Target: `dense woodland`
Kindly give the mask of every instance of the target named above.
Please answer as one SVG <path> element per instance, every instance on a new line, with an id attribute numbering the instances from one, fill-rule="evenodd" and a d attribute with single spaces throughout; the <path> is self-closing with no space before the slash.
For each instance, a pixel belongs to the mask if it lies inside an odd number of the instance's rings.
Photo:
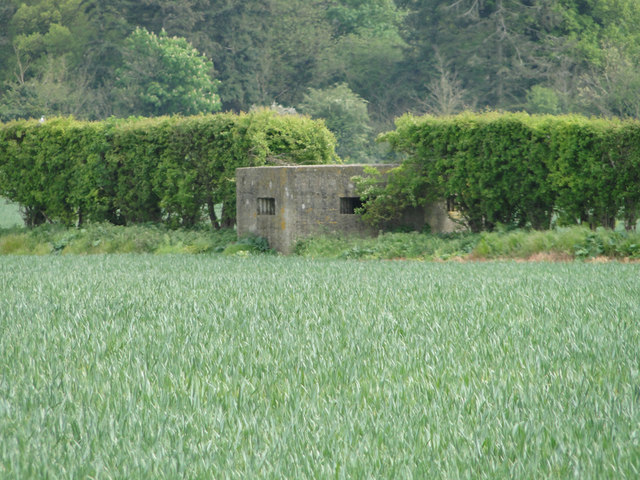
<path id="1" fill-rule="evenodd" d="M 59 115 L 91 120 L 134 115 L 151 116 L 221 111 L 247 111 L 254 107 L 274 105 L 327 119 L 327 124 L 337 135 L 342 158 L 362 159 L 372 154 L 369 141 L 378 133 L 392 128 L 394 118 L 406 112 L 446 114 L 465 110 L 495 109 L 536 113 L 574 113 L 640 118 L 640 0 L 180 0 L 5 0 L 0 3 L 0 120 Z"/>

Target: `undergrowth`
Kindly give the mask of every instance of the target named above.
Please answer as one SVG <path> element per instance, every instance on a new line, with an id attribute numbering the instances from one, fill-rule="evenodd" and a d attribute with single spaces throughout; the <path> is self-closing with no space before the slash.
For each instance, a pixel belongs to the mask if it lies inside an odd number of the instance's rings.
<path id="1" fill-rule="evenodd" d="M 236 241 L 236 233 L 233 229 L 214 230 L 208 229 L 172 230 L 160 225 L 150 225 L 125 227 L 108 224 L 95 224 L 82 228 L 66 228 L 56 225 L 46 225 L 32 229 L 18 228 L 0 230 L 0 254 L 94 254 L 117 253 L 154 253 L 158 254 L 179 253 L 194 254 L 198 253 L 221 252 L 230 244 Z"/>
<path id="2" fill-rule="evenodd" d="M 583 227 L 568 227 L 544 231 L 511 230 L 479 233 L 462 232 L 449 234 L 399 233 L 382 233 L 374 238 L 334 234 L 322 235 L 299 240 L 293 253 L 303 257 L 347 259 L 411 259 L 429 261 L 502 259 L 584 260 L 603 257 L 615 259 L 640 259 L 640 233 L 599 229 L 593 230 Z M 82 228 L 66 228 L 54 225 L 46 225 L 32 229 L 20 228 L 0 229 L 0 254 L 84 254 L 129 253 L 181 254 L 215 253 L 239 256 L 273 253 L 266 239 L 254 235 L 238 239 L 233 229 L 213 230 L 209 228 L 172 230 L 160 225 L 148 225 L 124 227 L 107 224 L 95 224 Z"/>
<path id="3" fill-rule="evenodd" d="M 592 230 L 585 227 L 569 227 L 543 231 L 531 231 L 519 230 L 487 232 L 477 234 L 469 233 L 436 234 L 404 233 L 384 233 L 375 238 L 348 237 L 339 235 L 325 235 L 302 240 L 296 245 L 295 252 L 299 256 L 312 257 L 370 259 L 410 259 L 444 261 L 452 259 L 480 260 L 485 259 L 526 259 L 543 257 L 555 260 L 586 259 L 599 257 L 640 259 L 640 233 L 602 229 Z"/>

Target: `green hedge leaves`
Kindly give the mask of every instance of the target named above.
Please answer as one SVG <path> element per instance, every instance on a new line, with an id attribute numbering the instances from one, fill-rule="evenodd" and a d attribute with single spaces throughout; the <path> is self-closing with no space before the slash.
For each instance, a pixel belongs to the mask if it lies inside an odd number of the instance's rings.
<path id="1" fill-rule="evenodd" d="M 279 116 L 265 109 L 245 114 L 223 114 L 183 117 L 111 119 L 101 122 L 81 122 L 68 118 L 54 118 L 42 123 L 32 120 L 0 124 L 0 195 L 22 205 L 27 225 L 36 225 L 49 220 L 70 225 L 87 221 L 126 224 L 161 222 L 173 226 L 194 226 L 206 212 L 215 227 L 233 224 L 235 217 L 235 169 L 239 167 L 287 163 L 302 164 L 330 163 L 336 161 L 335 139 L 322 123 L 302 116 Z M 216 214 L 215 205 L 222 205 L 222 210 Z"/>
<path id="2" fill-rule="evenodd" d="M 387 187 L 389 191 L 398 192 L 404 189 L 397 182 L 412 182 L 403 202 L 408 205 L 439 198 L 448 198 L 454 202 L 466 224 L 474 231 L 492 230 L 500 224 L 541 229 L 550 227 L 552 220 L 561 225 L 581 223 L 594 226 L 614 227 L 616 218 L 621 218 L 629 229 L 635 227 L 640 211 L 640 122 L 611 119 L 593 119 L 577 116 L 532 116 L 522 113 L 502 113 L 490 112 L 482 114 L 467 113 L 446 117 L 416 117 L 407 115 L 397 120 L 397 129 L 382 136 L 396 151 L 406 154 L 407 158 Z M 378 195 L 370 204 L 385 203 L 386 195 Z"/>
<path id="3" fill-rule="evenodd" d="M 32 120 L 0 124 L 0 195 L 22 206 L 28 226 L 54 220 L 67 225 L 106 221 L 117 224 L 163 223 L 171 227 L 192 227 L 207 215 L 214 227 L 231 226 L 235 219 L 235 169 L 243 166 L 330 163 L 336 161 L 335 139 L 322 123 L 302 116 L 280 116 L 266 109 L 244 114 L 223 114 L 183 117 L 111 119 L 101 122 L 81 122 L 68 118 L 55 118 L 40 122 Z M 640 218 L 640 122 L 629 120 L 599 119 L 576 116 L 533 116 L 522 113 L 488 113 L 443 117 L 406 115 L 397 120 L 397 129 L 380 137 L 407 158 L 388 178 L 388 182 L 377 185 L 374 177 L 364 183 L 365 221 L 382 224 L 402 208 L 444 198 L 455 205 L 467 226 L 473 231 L 492 230 L 501 225 L 542 229 L 558 224 L 613 227 L 618 218 L 631 230 Z"/>

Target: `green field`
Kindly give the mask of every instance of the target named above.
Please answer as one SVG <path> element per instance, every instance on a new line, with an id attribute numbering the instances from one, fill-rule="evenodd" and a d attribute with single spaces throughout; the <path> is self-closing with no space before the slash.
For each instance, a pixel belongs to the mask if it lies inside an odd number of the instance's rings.
<path id="1" fill-rule="evenodd" d="M 56 256 L 0 256 L 0 478 L 616 478 L 639 478 L 640 466 L 640 265 L 615 263 L 453 263 L 330 261 L 264 256 L 242 258 L 207 255 L 124 255 Z"/>
<path id="2" fill-rule="evenodd" d="M 10 202 L 4 198 L 0 196 L 0 228 L 10 228 L 16 226 L 23 226 L 24 224 L 23 220 L 19 212 L 19 206 L 16 204 Z"/>

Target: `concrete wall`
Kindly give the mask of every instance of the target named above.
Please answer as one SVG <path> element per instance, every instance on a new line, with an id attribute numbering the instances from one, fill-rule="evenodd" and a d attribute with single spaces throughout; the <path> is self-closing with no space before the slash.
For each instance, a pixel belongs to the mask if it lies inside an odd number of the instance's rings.
<path id="1" fill-rule="evenodd" d="M 297 240 L 317 233 L 341 232 L 351 234 L 371 235 L 377 233 L 363 223 L 359 215 L 340 213 L 341 197 L 357 197 L 351 177 L 363 174 L 364 165 L 321 165 L 317 166 L 286 166 L 239 168 L 236 172 L 237 204 L 237 227 L 238 235 L 254 234 L 267 238 L 271 247 L 284 253 L 291 253 Z M 438 225 L 437 230 L 432 226 L 432 231 L 451 231 L 456 226 L 448 217 L 445 209 L 441 205 L 439 210 L 435 206 L 426 208 L 426 212 L 433 223 Z M 425 221 L 425 211 L 409 212 L 409 223 L 419 230 Z M 396 165 L 374 165 L 383 173 Z M 273 214 L 265 214 L 264 205 L 273 204 Z M 274 200 L 262 201 L 263 211 L 259 211 L 260 198 Z"/>

